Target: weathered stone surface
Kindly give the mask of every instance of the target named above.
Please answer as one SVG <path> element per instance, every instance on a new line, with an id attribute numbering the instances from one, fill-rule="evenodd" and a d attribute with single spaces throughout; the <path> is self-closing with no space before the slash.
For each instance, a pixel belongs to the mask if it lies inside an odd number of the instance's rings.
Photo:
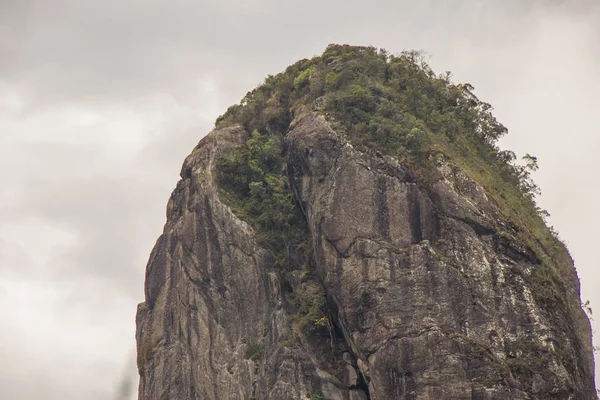
<path id="1" fill-rule="evenodd" d="M 213 163 L 221 156 L 229 153 L 247 139 L 248 133 L 238 127 L 211 132 L 184 162 L 180 181 L 172 195 L 167 208 L 168 220 L 163 233 L 158 240 L 148 263 L 146 278 L 146 301 L 138 307 L 137 323 L 138 367 L 141 375 L 139 398 L 144 400 L 223 399 L 308 399 L 312 393 L 328 392 L 328 398 L 346 400 L 349 391 L 337 387 L 319 373 L 309 351 L 285 343 L 290 341 L 280 279 L 273 273 L 267 253 L 258 246 L 252 229 L 237 217 L 221 200 L 212 176 Z"/>
<path id="2" fill-rule="evenodd" d="M 508 241 L 504 248 L 493 245 L 503 218 L 480 186 L 464 174 L 440 160 L 439 169 L 443 178 L 428 188 L 418 187 L 411 171 L 393 159 L 361 153 L 335 135 L 323 118 L 312 115 L 303 119 L 288 136 L 293 184 L 307 214 L 316 254 L 318 270 L 339 312 L 339 323 L 365 380 L 369 385 L 371 399 L 551 399 L 595 399 L 589 353 L 584 357 L 581 350 L 589 337 L 579 337 L 561 317 L 570 317 L 539 309 L 523 277 L 513 271 L 517 268 L 527 276 L 540 262 L 523 244 Z M 521 356 L 510 352 L 526 343 L 551 358 L 543 370 L 532 370 L 518 376 L 510 371 L 511 358 Z M 581 356 L 579 365 L 566 364 L 555 352 L 558 348 Z"/>
<path id="3" fill-rule="evenodd" d="M 583 337 L 573 327 L 574 316 L 565 311 L 543 309 L 535 300 L 527 279 L 541 262 L 533 251 L 512 236 L 497 207 L 476 182 L 442 158 L 437 161 L 442 179 L 425 188 L 410 168 L 389 157 L 360 152 L 335 133 L 323 117 L 310 114 L 295 122 L 286 138 L 290 187 L 305 211 L 312 239 L 316 269 L 323 282 L 346 347 L 334 362 L 324 364 L 311 344 L 291 337 L 288 323 L 291 311 L 288 290 L 272 270 L 270 256 L 259 245 L 252 227 L 239 219 L 225 203 L 212 175 L 215 161 L 246 142 L 249 133 L 240 128 L 227 128 L 210 133 L 184 162 L 179 182 L 168 203 L 166 226 L 153 251 L 147 267 L 145 301 L 138 307 L 137 332 L 140 400 L 235 399 L 309 399 L 318 393 L 328 400 L 449 399 L 596 399 L 589 336 Z M 573 266 L 565 258 L 560 267 L 572 272 L 564 295 L 580 299 Z M 525 353 L 544 354 L 543 370 L 517 364 Z M 293 288 L 301 276 L 292 272 L 287 283 Z M 564 362 L 564 353 L 573 355 L 570 363 Z"/>

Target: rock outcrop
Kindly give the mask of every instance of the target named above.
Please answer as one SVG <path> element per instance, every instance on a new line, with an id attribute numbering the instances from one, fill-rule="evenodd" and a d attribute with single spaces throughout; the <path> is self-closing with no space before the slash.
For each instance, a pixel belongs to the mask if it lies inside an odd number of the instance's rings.
<path id="1" fill-rule="evenodd" d="M 224 400 L 319 400 L 551 399 L 596 400 L 589 324 L 579 304 L 578 280 L 570 258 L 553 259 L 567 275 L 560 299 L 548 299 L 535 292 L 545 257 L 553 258 L 553 253 L 539 254 L 516 236 L 496 204 L 479 183 L 440 154 L 435 157 L 438 179 L 424 184 L 411 164 L 377 152 L 355 148 L 324 116 L 309 111 L 296 118 L 285 133 L 286 167 L 290 190 L 307 221 L 310 249 L 295 258 L 307 258 L 326 295 L 328 335 L 313 338 L 294 329 L 295 314 L 294 294 L 303 280 L 302 259 L 285 274 L 273 268 L 273 258 L 258 239 L 255 229 L 236 214 L 214 175 L 217 159 L 230 156 L 246 143 L 251 133 L 238 125 L 215 130 L 206 136 L 184 162 L 180 180 L 168 203 L 166 226 L 150 257 L 146 273 L 145 301 L 138 306 L 137 331 L 140 400 L 176 400 L 199 399 Z"/>
<path id="2" fill-rule="evenodd" d="M 146 301 L 139 305 L 137 318 L 138 366 L 141 375 L 139 399 L 307 399 L 324 392 L 331 399 L 365 399 L 365 392 L 350 389 L 357 385 L 358 374 L 349 363 L 346 386 L 326 371 L 320 370 L 311 359 L 316 356 L 300 346 L 291 346 L 282 284 L 277 274 L 271 270 L 267 253 L 258 245 L 251 227 L 239 219 L 221 200 L 212 173 L 215 160 L 243 144 L 249 135 L 242 128 L 227 128 L 209 134 L 186 160 L 181 173 L 182 178 L 168 203 L 167 224 L 150 257 L 146 277 Z"/>

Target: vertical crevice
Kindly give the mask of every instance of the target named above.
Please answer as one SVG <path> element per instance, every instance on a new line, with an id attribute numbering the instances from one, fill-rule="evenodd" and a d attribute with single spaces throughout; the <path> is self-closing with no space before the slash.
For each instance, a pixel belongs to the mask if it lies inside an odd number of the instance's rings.
<path id="1" fill-rule="evenodd" d="M 342 340 L 347 353 L 351 355 L 351 366 L 357 371 L 357 383 L 349 387 L 348 390 L 361 390 L 366 396 L 366 400 L 371 400 L 371 395 L 369 389 L 369 382 L 360 369 L 357 361 L 359 357 L 356 349 L 352 342 L 348 339 L 348 332 L 340 321 L 338 304 L 331 296 L 327 295 L 327 306 L 332 317 L 332 322 L 334 334 L 338 340 Z"/>
<path id="2" fill-rule="evenodd" d="M 377 219 L 377 228 L 383 238 L 390 239 L 390 231 L 389 210 L 387 198 L 387 192 L 388 190 L 386 177 L 381 176 L 377 178 L 377 184 L 376 186 L 377 190 L 375 194 L 376 198 L 376 202 L 378 210 Z"/>
<path id="3" fill-rule="evenodd" d="M 408 193 L 407 199 L 409 203 L 408 205 L 409 215 L 409 220 L 412 239 L 412 243 L 420 243 L 423 239 L 423 235 L 421 223 L 421 207 L 419 199 L 419 192 L 417 186 L 413 184 L 409 184 L 407 189 Z"/>
<path id="4" fill-rule="evenodd" d="M 358 382 L 356 386 L 356 389 L 363 391 L 365 393 L 367 400 L 371 400 L 371 395 L 369 390 L 369 386 L 364 377 L 361 371 L 357 369 L 358 371 Z"/>

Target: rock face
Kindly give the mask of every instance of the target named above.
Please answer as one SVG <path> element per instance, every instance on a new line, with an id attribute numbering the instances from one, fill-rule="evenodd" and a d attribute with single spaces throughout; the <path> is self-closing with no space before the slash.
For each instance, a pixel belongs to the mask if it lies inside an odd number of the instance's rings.
<path id="1" fill-rule="evenodd" d="M 180 180 L 168 203 L 167 224 L 152 253 L 147 268 L 144 303 L 138 306 L 137 331 L 140 400 L 235 399 L 375 400 L 406 399 L 596 399 L 590 339 L 574 329 L 576 315 L 566 309 L 548 310 L 535 300 L 529 281 L 540 260 L 530 249 L 508 234 L 501 234 L 502 215 L 481 186 L 441 157 L 436 161 L 441 178 L 431 185 L 420 185 L 412 168 L 390 157 L 356 150 L 332 129 L 324 118 L 310 113 L 295 123 L 286 137 L 288 174 L 291 187 L 308 220 L 316 273 L 324 285 L 332 314 L 337 352 L 328 363 L 308 338 L 294 338 L 288 323 L 294 311 L 290 299 L 295 286 L 293 278 L 286 282 L 272 269 L 268 253 L 260 246 L 253 228 L 238 218 L 226 203 L 214 177 L 215 162 L 245 143 L 250 134 L 238 126 L 214 131 L 204 138 L 184 163 Z M 563 295 L 579 301 L 577 275 Z M 575 274 L 572 264 L 564 267 Z"/>
<path id="2" fill-rule="evenodd" d="M 168 203 L 166 226 L 151 255 L 147 269 L 145 291 L 146 301 L 138 306 L 137 317 L 138 366 L 140 373 L 139 399 L 159 399 L 179 400 L 190 399 L 308 399 L 315 393 L 330 393 L 331 399 L 364 399 L 364 393 L 338 388 L 342 383 L 328 373 L 317 368 L 309 352 L 300 347 L 286 346 L 290 339 L 287 327 L 287 317 L 281 283 L 276 273 L 271 270 L 266 252 L 259 247 L 251 227 L 239 219 L 221 200 L 212 173 L 215 160 L 243 144 L 249 134 L 239 127 L 211 132 L 186 160 L 181 173 L 182 178 Z"/>
<path id="3" fill-rule="evenodd" d="M 371 399 L 551 399 L 578 399 L 595 398 L 590 355 L 585 353 L 582 341 L 567 325 L 536 305 L 525 278 L 540 262 L 527 249 L 500 236 L 495 228 L 502 220 L 499 212 L 480 186 L 459 171 L 440 160 L 439 169 L 443 177 L 425 192 L 417 185 L 410 169 L 389 158 L 365 155 L 339 140 L 322 118 L 306 117 L 289 136 L 293 181 L 306 210 L 315 248 L 318 268 L 329 294 L 339 311 L 339 324 L 368 386 Z M 578 356 L 575 364 L 565 365 L 553 359 L 544 370 L 530 371 L 530 376 L 513 376 L 506 368 L 506 362 L 523 356 L 523 342 L 552 357 L 558 346 Z"/>

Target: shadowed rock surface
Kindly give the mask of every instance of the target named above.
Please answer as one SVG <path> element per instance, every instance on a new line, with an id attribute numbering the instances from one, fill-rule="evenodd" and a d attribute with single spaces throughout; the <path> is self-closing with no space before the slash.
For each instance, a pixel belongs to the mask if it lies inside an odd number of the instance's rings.
<path id="1" fill-rule="evenodd" d="M 583 331 L 577 328 L 586 317 L 579 305 L 579 283 L 570 257 L 555 258 L 553 253 L 539 254 L 522 241 L 482 186 L 441 154 L 433 156 L 437 179 L 424 183 L 414 165 L 375 151 L 355 148 L 336 124 L 316 112 L 298 112 L 284 132 L 286 172 L 290 190 L 307 223 L 308 246 L 289 256 L 289 270 L 283 273 L 275 268 L 272 254 L 262 244 L 254 228 L 237 215 L 215 176 L 217 159 L 229 157 L 246 144 L 251 133 L 239 125 L 216 129 L 205 137 L 184 162 L 179 182 L 168 203 L 166 226 L 151 255 L 146 272 L 145 301 L 138 306 L 137 331 L 140 400 L 229 399 L 377 400 L 492 399 L 596 399 L 589 323 Z M 309 264 L 326 297 L 326 334 L 308 334 L 295 329 L 298 307 L 294 296 L 306 279 L 301 271 Z M 549 305 L 533 292 L 542 257 L 553 259 L 561 271 L 568 271 L 560 298 Z"/>

